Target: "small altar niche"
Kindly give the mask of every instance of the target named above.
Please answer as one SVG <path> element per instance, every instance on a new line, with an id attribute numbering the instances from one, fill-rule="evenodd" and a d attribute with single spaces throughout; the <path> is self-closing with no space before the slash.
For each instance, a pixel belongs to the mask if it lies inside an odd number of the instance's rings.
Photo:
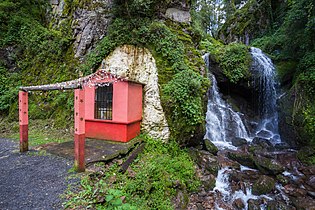
<path id="1" fill-rule="evenodd" d="M 83 89 L 85 93 L 85 137 L 104 140 L 109 140 L 121 142 L 127 142 L 140 134 L 140 125 L 142 118 L 142 91 L 143 85 L 126 79 L 122 80 L 118 82 L 111 77 L 110 73 L 105 79 L 92 81 L 90 82 L 93 86 L 86 85 Z"/>

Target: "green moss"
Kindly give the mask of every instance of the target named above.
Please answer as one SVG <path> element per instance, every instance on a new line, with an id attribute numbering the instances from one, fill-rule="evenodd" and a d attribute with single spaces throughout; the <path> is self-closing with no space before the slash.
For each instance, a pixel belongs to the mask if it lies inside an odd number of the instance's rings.
<path id="1" fill-rule="evenodd" d="M 252 190 L 254 195 L 259 195 L 266 194 L 272 191 L 272 188 L 273 190 L 275 186 L 275 182 L 273 178 L 263 175 L 258 179 L 258 180 L 254 182 Z"/>
<path id="2" fill-rule="evenodd" d="M 249 70 L 251 62 L 251 56 L 249 52 L 249 47 L 243 44 L 239 43 L 232 43 L 228 45 L 224 45 L 217 41 L 212 38 L 206 38 L 201 44 L 201 48 L 210 53 L 215 61 L 215 62 L 219 63 L 220 68 L 221 68 L 224 75 L 228 78 L 231 83 L 236 83 L 243 79 L 249 79 L 251 75 Z"/>
<path id="3" fill-rule="evenodd" d="M 281 81 L 285 82 L 287 80 L 291 78 L 291 80 L 294 76 L 297 65 L 297 62 L 295 61 L 290 60 L 288 61 L 280 61 L 275 63 L 277 71 L 278 76 L 280 80 Z"/>

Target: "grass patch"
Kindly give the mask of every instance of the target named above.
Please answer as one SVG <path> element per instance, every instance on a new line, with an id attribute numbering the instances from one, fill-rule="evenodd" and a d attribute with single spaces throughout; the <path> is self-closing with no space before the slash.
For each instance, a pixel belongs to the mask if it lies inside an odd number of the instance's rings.
<path id="1" fill-rule="evenodd" d="M 64 204 L 66 209 L 77 209 L 82 207 L 86 208 L 103 209 L 175 209 L 171 201 L 176 195 L 179 190 L 185 193 L 188 202 L 188 192 L 194 191 L 198 189 L 200 182 L 196 177 L 195 170 L 195 166 L 188 153 L 185 149 L 181 149 L 176 142 L 171 142 L 167 144 L 160 141 L 154 140 L 146 136 L 142 136 L 146 144 L 145 149 L 134 161 L 125 174 L 119 172 L 120 166 L 123 161 L 117 160 L 109 164 L 105 165 L 101 171 L 88 174 L 82 178 L 79 191 L 73 191 L 69 190 L 65 195 L 67 200 Z"/>
<path id="2" fill-rule="evenodd" d="M 45 120 L 29 120 L 29 146 L 32 147 L 44 144 L 51 143 L 61 143 L 67 141 L 73 140 L 73 129 L 60 129 L 56 128 L 53 120 L 49 119 Z M 0 119 L 0 137 L 5 138 L 10 138 L 17 141 L 19 140 L 19 126 L 18 122 L 9 122 L 3 119 Z"/>

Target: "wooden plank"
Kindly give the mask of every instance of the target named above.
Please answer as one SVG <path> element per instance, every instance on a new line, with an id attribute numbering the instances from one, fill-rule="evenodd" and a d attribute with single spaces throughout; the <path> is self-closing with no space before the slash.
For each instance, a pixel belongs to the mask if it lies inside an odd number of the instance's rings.
<path id="1" fill-rule="evenodd" d="M 138 154 L 142 152 L 144 150 L 145 144 L 146 143 L 142 143 L 138 148 L 134 150 L 128 158 L 122 165 L 119 171 L 119 172 L 124 173 L 125 173 L 128 168 L 133 161 L 137 158 Z"/>

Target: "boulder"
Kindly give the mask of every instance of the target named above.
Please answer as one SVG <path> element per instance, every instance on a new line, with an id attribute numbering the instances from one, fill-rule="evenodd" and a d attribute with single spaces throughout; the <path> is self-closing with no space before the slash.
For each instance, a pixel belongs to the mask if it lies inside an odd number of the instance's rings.
<path id="1" fill-rule="evenodd" d="M 229 151 L 228 154 L 228 158 L 229 158 L 236 161 L 242 165 L 252 168 L 255 168 L 255 164 L 253 159 L 253 155 L 247 152 L 241 151 Z"/>
<path id="2" fill-rule="evenodd" d="M 272 191 L 273 188 L 274 190 L 275 184 L 275 180 L 272 178 L 268 176 L 264 175 L 261 175 L 258 180 L 255 181 L 253 185 L 252 192 L 255 195 L 259 195 L 266 194 Z"/>
<path id="3" fill-rule="evenodd" d="M 220 168 L 226 168 L 226 167 L 235 169 L 240 170 L 240 164 L 237 162 L 228 158 L 227 156 L 227 152 L 223 150 L 222 150 L 218 152 L 218 160 Z"/>
<path id="4" fill-rule="evenodd" d="M 191 21 L 191 16 L 189 11 L 185 11 L 175 8 L 168 8 L 166 11 L 166 12 L 165 16 L 170 19 L 177 22 L 184 23 L 190 23 Z"/>
<path id="5" fill-rule="evenodd" d="M 208 174 L 217 175 L 219 168 L 217 157 L 207 151 L 194 149 L 195 148 L 191 148 L 189 151 L 190 154 L 192 158 L 202 170 L 208 172 Z"/>
<path id="6" fill-rule="evenodd" d="M 268 148 L 273 147 L 272 143 L 267 139 L 266 139 L 259 137 L 255 137 L 252 141 L 252 145 L 256 146 L 260 146 L 260 147 L 268 149 Z"/>
<path id="7" fill-rule="evenodd" d="M 247 203 L 248 203 L 248 210 L 259 210 L 261 209 L 260 207 L 260 203 L 262 203 L 258 200 L 253 199 L 249 199 Z"/>
<path id="8" fill-rule="evenodd" d="M 232 145 L 238 147 L 244 145 L 248 144 L 247 143 L 247 140 L 243 138 L 235 137 L 237 138 L 232 139 Z"/>
<path id="9" fill-rule="evenodd" d="M 218 151 L 218 149 L 210 140 L 206 139 L 204 139 L 204 141 L 205 149 L 211 153 L 215 155 L 217 155 Z"/>
<path id="10" fill-rule="evenodd" d="M 244 209 L 245 207 L 245 206 L 241 198 L 237 198 L 239 199 L 234 200 L 233 204 L 232 204 L 235 209 Z"/>
<path id="11" fill-rule="evenodd" d="M 255 156 L 254 159 L 255 164 L 259 170 L 260 171 L 264 174 L 271 175 L 276 175 L 282 173 L 285 169 L 278 161 L 271 159 L 258 155 L 259 156 Z"/>
<path id="12" fill-rule="evenodd" d="M 308 196 L 304 196 L 306 197 L 290 197 L 290 199 L 295 207 L 297 208 L 295 209 L 304 210 L 315 210 L 315 199 L 312 198 Z"/>

